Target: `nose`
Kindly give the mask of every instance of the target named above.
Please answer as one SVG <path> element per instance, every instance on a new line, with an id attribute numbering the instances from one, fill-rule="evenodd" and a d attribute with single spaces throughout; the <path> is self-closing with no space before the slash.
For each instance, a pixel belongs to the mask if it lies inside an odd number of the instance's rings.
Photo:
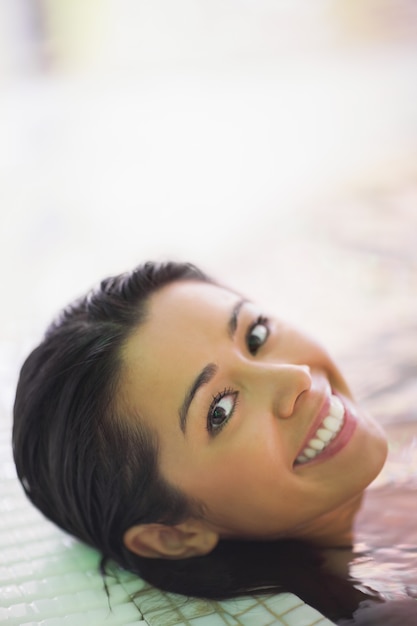
<path id="1" fill-rule="evenodd" d="M 309 365 L 299 364 L 272 364 L 253 362 L 246 364 L 242 385 L 247 388 L 249 394 L 261 406 L 267 404 L 269 409 L 277 418 L 287 419 L 293 416 L 297 402 L 303 393 L 310 390 L 312 386 L 312 377 Z"/>
<path id="2" fill-rule="evenodd" d="M 281 419 L 287 419 L 291 417 L 295 410 L 297 401 L 304 392 L 309 391 L 313 383 L 309 366 L 305 365 L 300 365 L 284 364 L 276 366 L 275 388 L 272 395 L 272 410 L 275 416 Z"/>

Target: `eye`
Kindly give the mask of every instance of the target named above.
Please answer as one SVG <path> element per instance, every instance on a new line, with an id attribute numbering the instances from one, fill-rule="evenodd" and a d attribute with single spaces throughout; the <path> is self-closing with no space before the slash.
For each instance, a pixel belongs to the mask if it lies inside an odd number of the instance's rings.
<path id="1" fill-rule="evenodd" d="M 236 407 L 237 403 L 238 392 L 234 391 L 231 389 L 226 389 L 214 397 L 209 410 L 207 418 L 207 429 L 210 434 L 214 435 L 218 434 L 231 418 Z"/>
<path id="2" fill-rule="evenodd" d="M 268 322 L 267 318 L 260 316 L 254 324 L 250 327 L 246 338 L 247 346 L 249 351 L 252 355 L 256 355 L 259 349 L 266 341 L 269 335 L 269 329 Z"/>

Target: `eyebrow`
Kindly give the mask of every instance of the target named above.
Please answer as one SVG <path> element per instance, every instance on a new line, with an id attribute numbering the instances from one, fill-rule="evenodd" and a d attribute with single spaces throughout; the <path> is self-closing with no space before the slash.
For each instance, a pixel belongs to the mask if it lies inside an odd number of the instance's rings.
<path id="1" fill-rule="evenodd" d="M 242 307 L 247 301 L 245 298 L 238 300 L 233 309 L 230 317 L 228 323 L 227 331 L 230 338 L 233 339 L 237 329 L 239 313 Z"/>
<path id="2" fill-rule="evenodd" d="M 206 365 L 194 381 L 186 394 L 183 402 L 179 411 L 181 431 L 185 434 L 187 417 L 188 410 L 198 390 L 204 385 L 210 382 L 219 368 L 213 363 Z"/>
<path id="3" fill-rule="evenodd" d="M 218 371 L 218 367 L 215 363 L 210 363 L 203 368 L 186 393 L 179 411 L 179 422 L 181 431 L 185 434 L 186 430 L 188 410 L 198 390 L 204 385 L 209 383 Z M 238 300 L 233 309 L 227 325 L 227 334 L 232 340 L 237 330 L 239 312 L 247 300 L 243 299 Z"/>

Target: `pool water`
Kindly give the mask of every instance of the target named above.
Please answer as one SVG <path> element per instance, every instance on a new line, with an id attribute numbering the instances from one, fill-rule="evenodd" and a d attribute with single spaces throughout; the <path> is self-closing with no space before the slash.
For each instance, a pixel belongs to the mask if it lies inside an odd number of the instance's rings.
<path id="1" fill-rule="evenodd" d="M 277 246 L 273 214 L 261 222 L 266 243 L 262 246 L 263 263 L 278 271 L 281 266 L 295 269 L 286 280 L 293 285 L 294 307 L 324 331 L 322 337 L 325 345 L 336 346 L 335 356 L 359 401 L 386 427 L 390 441 L 390 455 L 383 472 L 368 492 L 356 521 L 356 539 L 353 551 L 339 551 L 341 566 L 356 588 L 375 598 L 377 593 L 385 602 L 360 609 L 353 619 L 339 624 L 391 626 L 417 625 L 417 359 L 417 182 L 413 182 L 413 192 L 379 197 L 375 194 L 365 203 L 355 202 L 347 210 L 318 207 L 312 214 L 299 247 L 291 237 L 285 247 L 284 235 Z M 14 386 L 14 365 L 23 352 L 20 326 L 14 333 L 7 334 L 3 325 L 0 360 L 0 455 L 0 621 L 12 626 L 102 625 L 135 624 L 158 626 L 193 624 L 216 626 L 246 624 L 266 626 L 325 626 L 329 621 L 291 594 L 280 594 L 267 599 L 254 597 L 220 603 L 179 598 L 152 589 L 138 578 L 126 573 L 111 584 L 112 613 L 97 570 L 99 556 L 73 540 L 44 520 L 25 499 L 15 477 L 10 448 L 10 417 Z M 248 254 L 245 240 L 241 256 L 235 259 L 236 270 L 248 281 L 247 292 L 251 294 L 253 255 Z M 276 290 L 276 311 L 282 306 L 281 288 Z M 311 264 L 314 274 L 303 274 L 302 268 Z M 134 603 L 129 599 L 132 592 L 138 594 Z"/>
<path id="2" fill-rule="evenodd" d="M 386 600 L 394 600 L 406 597 L 417 597 L 417 525 L 416 521 L 417 503 L 417 425 L 406 424 L 395 429 L 395 435 L 409 436 L 408 442 L 397 449 L 398 438 L 394 446 L 394 453 L 388 461 L 385 469 L 376 486 L 367 491 L 363 507 L 356 521 L 356 537 L 353 560 L 350 565 L 350 575 L 376 591 Z M 417 622 L 417 602 L 416 604 L 416 624 Z"/>
<path id="3" fill-rule="evenodd" d="M 364 602 L 353 620 L 339 622 L 344 625 L 374 624 L 384 626 L 405 626 L 417 624 L 417 333 L 417 327 L 402 326 L 389 333 L 381 334 L 372 341 L 373 346 L 364 346 L 362 352 L 348 364 L 361 401 L 384 426 L 389 439 L 389 451 L 387 460 L 382 472 L 366 492 L 362 507 L 355 521 L 355 542 L 352 553 L 343 556 L 345 572 L 356 588 L 367 594 L 376 594 L 384 603 Z M 367 361 L 367 354 L 372 354 L 372 364 Z"/>

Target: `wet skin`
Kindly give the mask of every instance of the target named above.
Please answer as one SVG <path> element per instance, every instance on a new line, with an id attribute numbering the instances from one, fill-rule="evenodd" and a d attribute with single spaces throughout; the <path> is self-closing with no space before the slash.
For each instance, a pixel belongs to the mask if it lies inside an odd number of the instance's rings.
<path id="1" fill-rule="evenodd" d="M 203 505 L 205 525 L 223 538 L 250 538 L 269 539 L 286 536 L 295 536 L 315 539 L 325 545 L 347 543 L 354 513 L 359 505 L 363 491 L 379 472 L 386 458 L 386 437 L 377 423 L 357 406 L 341 373 L 327 352 L 314 340 L 235 293 L 211 284 L 196 282 L 176 282 L 161 289 L 150 299 L 147 319 L 128 340 L 123 351 L 124 364 L 121 391 L 124 406 L 158 434 L 160 471 L 169 482 Z M 332 393 L 342 401 L 345 424 L 329 447 L 310 461 L 299 463 L 297 459 L 328 413 Z"/>

